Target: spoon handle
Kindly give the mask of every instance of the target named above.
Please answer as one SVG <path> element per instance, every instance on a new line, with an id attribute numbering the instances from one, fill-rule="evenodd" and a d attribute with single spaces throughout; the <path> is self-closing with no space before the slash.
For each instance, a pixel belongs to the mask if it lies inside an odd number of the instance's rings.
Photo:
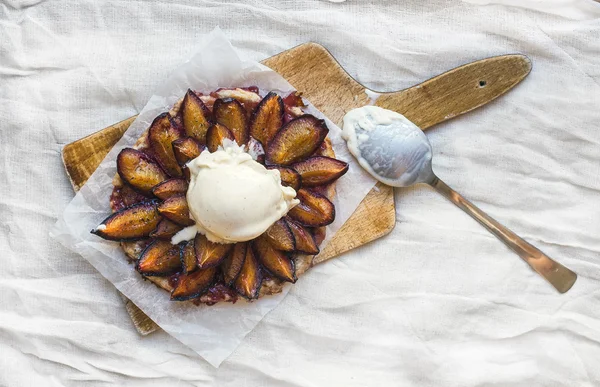
<path id="1" fill-rule="evenodd" d="M 521 238 L 513 232 L 499 223 L 451 188 L 436 176 L 429 184 L 445 197 L 472 217 L 497 237 L 518 255 L 560 292 L 564 293 L 570 289 L 577 279 L 576 273 L 550 258 L 538 249 Z"/>

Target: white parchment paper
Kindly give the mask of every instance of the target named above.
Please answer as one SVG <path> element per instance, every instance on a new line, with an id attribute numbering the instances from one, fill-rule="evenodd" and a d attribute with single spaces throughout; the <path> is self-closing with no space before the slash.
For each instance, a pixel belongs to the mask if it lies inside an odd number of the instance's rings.
<path id="1" fill-rule="evenodd" d="M 288 292 L 290 285 L 286 286 L 281 294 L 265 297 L 251 303 L 241 300 L 234 304 L 223 303 L 208 307 L 170 301 L 168 293 L 143 279 L 128 262 L 118 243 L 103 240 L 89 232 L 110 213 L 109 198 L 112 188 L 112 180 L 116 172 L 116 156 L 125 147 L 132 146 L 150 124 L 156 115 L 169 110 L 176 101 L 183 96 L 188 88 L 208 93 L 220 87 L 247 86 L 257 85 L 263 95 L 268 91 L 275 91 L 283 95 L 295 90 L 286 80 L 275 72 L 257 62 L 247 61 L 240 57 L 222 32 L 217 28 L 203 37 L 198 53 L 178 68 L 173 73 L 156 91 L 122 138 L 111 151 L 64 211 L 51 234 L 68 248 L 80 254 L 163 329 L 198 353 L 212 365 L 217 366 L 230 355 L 244 338 L 260 321 L 266 314 L 278 305 Z M 336 202 L 336 221 L 327 228 L 327 237 L 322 248 L 350 216 L 364 197 L 374 185 L 375 181 L 364 172 L 349 154 L 341 137 L 339 128 L 327 119 L 334 150 L 337 157 L 350 163 L 349 172 L 338 182 Z M 326 118 L 317 110 L 310 105 L 308 111 L 321 118 Z"/>

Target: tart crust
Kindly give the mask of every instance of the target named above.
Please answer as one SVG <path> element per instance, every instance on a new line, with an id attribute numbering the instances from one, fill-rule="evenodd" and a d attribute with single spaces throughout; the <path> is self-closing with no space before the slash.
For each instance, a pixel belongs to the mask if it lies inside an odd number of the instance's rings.
<path id="1" fill-rule="evenodd" d="M 211 305 L 217 302 L 235 302 L 239 296 L 234 290 L 222 284 L 217 283 L 206 293 L 195 299 L 189 300 L 197 304 L 202 303 Z M 135 263 L 148 243 L 147 239 L 137 241 L 124 241 L 120 242 L 122 249 L 131 263 Z M 285 282 L 274 277 L 265 275 L 259 293 L 259 297 L 281 293 Z M 308 270 L 313 264 L 314 255 L 296 254 L 294 258 L 296 275 L 299 276 Z M 170 277 L 145 276 L 143 277 L 169 293 L 173 291 L 175 285 Z M 327 136 L 318 150 L 313 155 L 325 156 L 335 158 L 335 154 L 330 140 Z M 316 189 L 332 202 L 336 193 L 335 181 Z M 148 149 L 149 145 L 148 139 L 149 127 L 137 140 L 133 148 L 139 150 Z M 314 228 L 314 236 L 317 246 L 321 245 L 326 235 L 325 227 Z M 117 172 L 113 180 L 113 194 L 125 185 Z M 176 117 L 181 107 L 183 98 L 181 98 L 168 113 L 172 117 Z M 200 99 L 211 109 L 216 98 L 210 96 L 200 95 Z M 115 199 L 115 195 L 111 195 L 110 207 L 113 213 L 119 209 L 119 205 Z M 292 112 L 295 117 L 302 115 L 303 111 L 297 107 L 293 107 Z M 228 94 L 232 92 L 227 89 Z"/>

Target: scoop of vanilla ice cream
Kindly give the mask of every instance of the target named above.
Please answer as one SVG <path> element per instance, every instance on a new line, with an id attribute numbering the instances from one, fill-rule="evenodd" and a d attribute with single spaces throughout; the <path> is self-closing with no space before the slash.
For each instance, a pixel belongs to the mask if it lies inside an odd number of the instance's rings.
<path id="1" fill-rule="evenodd" d="M 267 169 L 233 141 L 225 140 L 223 146 L 211 154 L 207 149 L 187 164 L 190 174 L 190 181 L 187 193 L 187 200 L 190 212 L 196 224 L 182 231 L 173 237 L 173 243 L 190 238 L 196 234 L 192 228 L 205 235 L 211 241 L 221 243 L 233 243 L 251 240 L 262 234 L 275 222 L 287 214 L 289 210 L 299 203 L 294 188 L 282 186 L 279 171 Z"/>

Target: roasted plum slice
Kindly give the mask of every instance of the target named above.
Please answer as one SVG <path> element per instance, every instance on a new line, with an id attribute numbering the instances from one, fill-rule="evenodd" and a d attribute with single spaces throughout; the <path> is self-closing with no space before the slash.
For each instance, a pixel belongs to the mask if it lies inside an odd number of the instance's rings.
<path id="1" fill-rule="evenodd" d="M 348 165 L 346 162 L 333 158 L 322 156 L 315 156 L 299 162 L 292 165 L 292 168 L 300 174 L 303 186 L 307 187 L 323 185 L 333 182 L 343 175 L 348 171 Z"/>
<path id="2" fill-rule="evenodd" d="M 208 129 L 207 136 L 207 148 L 211 153 L 217 151 L 218 147 L 222 145 L 224 140 L 227 139 L 234 141 L 234 137 L 232 133 L 228 128 L 223 125 L 217 123 L 213 125 Z"/>
<path id="3" fill-rule="evenodd" d="M 322 227 L 317 227 L 310 230 L 314 238 L 317 245 L 320 245 L 324 240 L 326 236 L 326 227 L 324 226 L 320 226 Z"/>
<path id="4" fill-rule="evenodd" d="M 148 235 L 153 238 L 169 240 L 178 232 L 183 228 L 179 225 L 165 218 L 163 218 L 158 224 L 155 230 Z"/>
<path id="5" fill-rule="evenodd" d="M 185 180 L 189 183 L 191 180 L 191 173 L 188 167 L 187 166 L 183 166 L 182 169 Z"/>
<path id="6" fill-rule="evenodd" d="M 185 196 L 181 195 L 182 196 L 176 196 L 170 197 L 163 202 L 158 205 L 158 211 L 161 215 L 170 220 L 174 222 L 183 226 L 189 226 L 194 224 L 196 222 L 190 218 L 188 205 Z"/>
<path id="7" fill-rule="evenodd" d="M 136 269 L 142 274 L 146 276 L 167 276 L 175 273 L 181 270 L 181 250 L 179 245 L 172 245 L 169 241 L 156 240 L 148 245 L 141 254 L 136 264 Z"/>
<path id="8" fill-rule="evenodd" d="M 323 195 L 302 188 L 297 193 L 297 199 L 301 200 L 298 205 L 292 208 L 288 213 L 289 217 L 295 220 L 302 225 L 310 227 L 316 227 L 328 225 L 334 221 L 335 217 L 335 208 L 332 202 Z"/>
<path id="9" fill-rule="evenodd" d="M 294 236 L 288 225 L 286 221 L 282 218 L 273 224 L 263 235 L 266 240 L 276 249 L 290 252 L 296 249 Z"/>
<path id="10" fill-rule="evenodd" d="M 250 135 L 262 143 L 266 150 L 271 141 L 282 126 L 284 110 L 283 102 L 280 96 L 273 92 L 271 92 L 264 97 L 253 112 L 250 128 Z"/>
<path id="11" fill-rule="evenodd" d="M 122 180 L 137 191 L 146 195 L 150 195 L 152 188 L 163 181 L 167 179 L 167 175 L 156 162 L 149 157 L 146 153 L 132 148 L 125 148 L 119 154 L 117 158 L 117 171 Z"/>
<path id="12" fill-rule="evenodd" d="M 182 247 L 181 261 L 183 269 L 183 273 L 188 273 L 195 270 L 197 267 L 197 263 L 195 251 L 195 245 L 193 239 L 184 243 Z"/>
<path id="13" fill-rule="evenodd" d="M 125 184 L 121 186 L 114 188 L 110 198 L 111 207 L 114 212 L 119 211 L 134 204 L 147 200 L 148 198 L 134 190 L 131 186 Z"/>
<path id="14" fill-rule="evenodd" d="M 188 90 L 182 102 L 181 111 L 183 126 L 186 136 L 192 137 L 201 144 L 205 144 L 207 131 L 210 125 L 210 113 L 209 111 L 202 101 L 192 90 L 188 89 Z"/>
<path id="15" fill-rule="evenodd" d="M 286 216 L 286 220 L 291 231 L 294 237 L 295 243 L 295 251 L 298 252 L 311 255 L 317 255 L 320 251 L 316 242 L 313 236 L 310 231 L 290 218 Z"/>
<path id="16" fill-rule="evenodd" d="M 213 115 L 216 122 L 228 128 L 233 135 L 238 145 L 242 145 L 247 143 L 249 138 L 249 130 L 245 111 L 242 105 L 237 100 L 230 98 L 225 99 L 217 99 L 213 108 Z"/>
<path id="17" fill-rule="evenodd" d="M 294 119 L 285 125 L 275 136 L 268 147 L 266 153 L 267 162 L 282 165 L 287 165 L 304 159 L 311 155 L 321 144 L 329 132 L 325 122 L 311 115 L 307 114 Z"/>
<path id="18" fill-rule="evenodd" d="M 297 191 L 301 187 L 302 183 L 301 177 L 299 173 L 295 170 L 291 168 L 281 166 L 271 165 L 266 167 L 269 169 L 276 169 L 280 172 L 280 176 L 282 185 L 291 187 Z"/>
<path id="19" fill-rule="evenodd" d="M 152 193 L 161 200 L 165 200 L 172 196 L 185 195 L 187 191 L 188 187 L 188 183 L 184 179 L 178 178 L 172 178 L 162 182 L 156 186 L 152 189 Z"/>
<path id="20" fill-rule="evenodd" d="M 149 236 L 152 231 L 157 227 L 161 218 L 157 210 L 157 202 L 153 200 L 139 203 L 114 213 L 108 217 L 97 227 L 91 232 L 107 240 L 131 240 L 140 239 Z"/>
<path id="21" fill-rule="evenodd" d="M 234 287 L 238 293 L 249 300 L 258 298 L 259 292 L 262 282 L 262 272 L 259 264 L 253 252 L 253 249 L 249 246 L 246 250 L 246 256 L 240 272 L 234 283 Z"/>
<path id="22" fill-rule="evenodd" d="M 244 242 L 239 242 L 241 243 L 236 243 L 230 253 L 225 259 L 222 263 L 221 266 L 224 281 L 227 286 L 231 286 L 238 276 L 242 268 L 246 255 L 246 251 L 248 247 L 248 243 Z"/>
<path id="23" fill-rule="evenodd" d="M 198 233 L 195 238 L 194 242 L 197 264 L 200 269 L 217 266 L 225 259 L 233 247 L 233 244 L 222 244 L 209 241 L 204 235 Z"/>
<path id="24" fill-rule="evenodd" d="M 198 141 L 191 137 L 187 137 L 174 141 L 172 145 L 175 157 L 180 166 L 184 165 L 191 160 L 199 156 L 201 152 L 205 149 L 205 146 L 201 145 Z"/>
<path id="25" fill-rule="evenodd" d="M 281 280 L 294 283 L 296 282 L 295 267 L 294 262 L 289 255 L 282 251 L 275 249 L 267 240 L 267 239 L 261 236 L 254 240 L 253 243 L 254 252 L 260 263 L 272 274 Z"/>
<path id="26" fill-rule="evenodd" d="M 164 113 L 155 118 L 148 132 L 149 145 L 157 161 L 164 171 L 165 171 L 171 176 L 176 177 L 180 177 L 182 173 L 181 169 L 175 157 L 173 149 L 172 143 L 182 137 L 181 133 L 173 124 L 170 116 L 168 113 Z"/>
<path id="27" fill-rule="evenodd" d="M 216 280 L 217 268 L 207 268 L 209 269 L 197 270 L 190 273 L 178 275 L 177 284 L 171 294 L 171 300 L 183 301 L 199 297 L 208 290 L 215 281 Z"/>

